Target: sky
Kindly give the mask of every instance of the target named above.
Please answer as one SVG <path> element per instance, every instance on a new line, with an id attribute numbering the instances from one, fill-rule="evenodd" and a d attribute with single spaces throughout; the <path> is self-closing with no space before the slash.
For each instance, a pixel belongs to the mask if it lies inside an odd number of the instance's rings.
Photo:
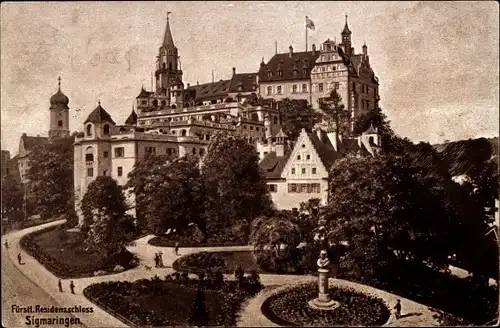
<path id="1" fill-rule="evenodd" d="M 62 77 L 62 91 L 70 98 L 70 131 L 82 130 L 82 123 L 99 101 L 118 124 L 122 124 L 131 111 L 142 84 L 149 90 L 159 46 L 162 42 L 168 10 L 174 41 L 179 50 L 184 83 L 211 82 L 213 70 L 216 80 L 230 78 L 234 66 L 238 72 L 256 72 L 263 57 L 266 62 L 275 54 L 275 41 L 279 52 L 287 52 L 290 45 L 297 51 L 305 51 L 305 15 L 314 21 L 316 29 L 309 32 L 309 48 L 314 43 L 318 45 L 329 38 L 339 40 L 347 13 L 354 47 L 358 53 L 366 40 L 371 65 L 380 82 L 380 106 L 389 119 L 395 132 L 416 142 L 425 141 L 434 143 L 479 137 L 493 137 L 499 135 L 499 5 L 496 1 L 458 2 L 275 2 L 269 1 L 247 2 L 168 2 L 17 2 L 1 3 L 1 147 L 16 155 L 21 134 L 46 136 L 49 128 L 49 99 L 57 90 L 57 77 Z"/>

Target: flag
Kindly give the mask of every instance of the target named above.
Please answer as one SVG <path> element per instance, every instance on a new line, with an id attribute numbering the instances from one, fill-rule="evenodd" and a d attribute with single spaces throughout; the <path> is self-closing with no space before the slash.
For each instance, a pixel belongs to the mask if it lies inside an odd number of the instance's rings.
<path id="1" fill-rule="evenodd" d="M 313 21 L 306 16 L 306 28 L 310 28 L 311 30 L 315 30 L 315 26 Z"/>

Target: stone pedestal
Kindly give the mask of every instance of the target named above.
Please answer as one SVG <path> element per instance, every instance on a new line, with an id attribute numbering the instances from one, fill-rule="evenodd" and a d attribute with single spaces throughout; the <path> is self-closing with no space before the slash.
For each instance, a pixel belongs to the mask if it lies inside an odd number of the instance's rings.
<path id="1" fill-rule="evenodd" d="M 334 310 L 340 305 L 339 302 L 330 299 L 329 293 L 328 278 L 329 270 L 325 268 L 319 268 L 318 271 L 319 275 L 318 282 L 319 288 L 319 292 L 318 297 L 308 302 L 309 306 L 315 309 L 324 310 Z"/>

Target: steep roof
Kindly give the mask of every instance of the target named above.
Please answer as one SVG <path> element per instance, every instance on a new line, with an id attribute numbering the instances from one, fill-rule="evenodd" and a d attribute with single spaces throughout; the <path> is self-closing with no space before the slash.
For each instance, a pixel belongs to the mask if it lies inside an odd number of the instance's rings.
<path id="1" fill-rule="evenodd" d="M 307 52 L 292 52 L 292 56 L 288 53 L 283 53 L 274 55 L 267 64 L 261 64 L 259 72 L 259 81 L 264 82 L 269 81 L 273 81 L 309 79 L 311 71 L 317 58 L 319 57 L 319 51 L 315 52 L 309 51 Z M 282 70 L 282 76 L 278 75 L 278 70 Z M 297 69 L 297 73 L 294 75 L 294 69 Z M 271 72 L 272 76 L 269 76 L 269 72 Z"/>
<path id="2" fill-rule="evenodd" d="M 167 16 L 167 22 L 165 30 L 163 42 L 162 46 L 166 47 L 167 48 L 175 48 L 175 47 L 169 24 L 169 20 Z"/>
<path id="3" fill-rule="evenodd" d="M 275 152 L 271 152 L 267 154 L 259 164 L 259 166 L 262 170 L 266 179 L 280 179 L 283 170 L 290 156 L 291 152 L 289 151 L 283 156 L 277 156 Z"/>
<path id="4" fill-rule="evenodd" d="M 187 89 L 191 91 L 194 90 L 196 96 L 196 101 L 211 100 L 211 99 L 223 97 L 228 95 L 231 82 L 231 80 L 220 80 L 220 81 L 191 86 Z"/>
<path id="5" fill-rule="evenodd" d="M 125 123 L 125 125 L 130 125 L 135 126 L 137 123 L 137 115 L 133 109 L 132 108 L 132 112 L 126 120 Z"/>
<path id="6" fill-rule="evenodd" d="M 362 133 L 367 134 L 376 134 L 377 132 L 375 128 L 373 127 L 373 123 L 370 123 L 370 124 L 369 128 L 365 131 Z"/>
<path id="7" fill-rule="evenodd" d="M 230 85 L 229 90 L 230 93 L 243 92 L 255 92 L 257 89 L 257 77 L 258 73 L 239 73 L 233 75 Z"/>
<path id="8" fill-rule="evenodd" d="M 335 160 L 342 158 L 342 153 L 335 151 L 335 149 L 328 138 L 322 131 L 321 140 L 318 137 L 316 133 L 308 133 L 308 136 L 311 141 L 323 164 L 328 170 Z"/>
<path id="9" fill-rule="evenodd" d="M 136 98 L 136 99 L 139 98 L 147 98 L 155 92 L 150 92 L 145 90 L 143 86 L 140 93 Z"/>
<path id="10" fill-rule="evenodd" d="M 103 121 L 107 121 L 113 124 L 115 124 L 115 123 L 112 119 L 109 113 L 101 107 L 100 102 L 99 104 L 90 114 L 85 121 L 84 124 L 88 122 L 97 123 L 102 123 Z"/>

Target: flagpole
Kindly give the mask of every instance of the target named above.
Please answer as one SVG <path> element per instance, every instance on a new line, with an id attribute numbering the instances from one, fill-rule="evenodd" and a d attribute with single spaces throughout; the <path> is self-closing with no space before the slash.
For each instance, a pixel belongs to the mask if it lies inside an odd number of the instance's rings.
<path id="1" fill-rule="evenodd" d="M 306 18 L 306 23 L 305 27 L 306 33 L 305 32 L 306 38 L 306 50 L 305 50 L 307 53 L 308 49 L 308 34 L 307 19 L 307 15 Z"/>

